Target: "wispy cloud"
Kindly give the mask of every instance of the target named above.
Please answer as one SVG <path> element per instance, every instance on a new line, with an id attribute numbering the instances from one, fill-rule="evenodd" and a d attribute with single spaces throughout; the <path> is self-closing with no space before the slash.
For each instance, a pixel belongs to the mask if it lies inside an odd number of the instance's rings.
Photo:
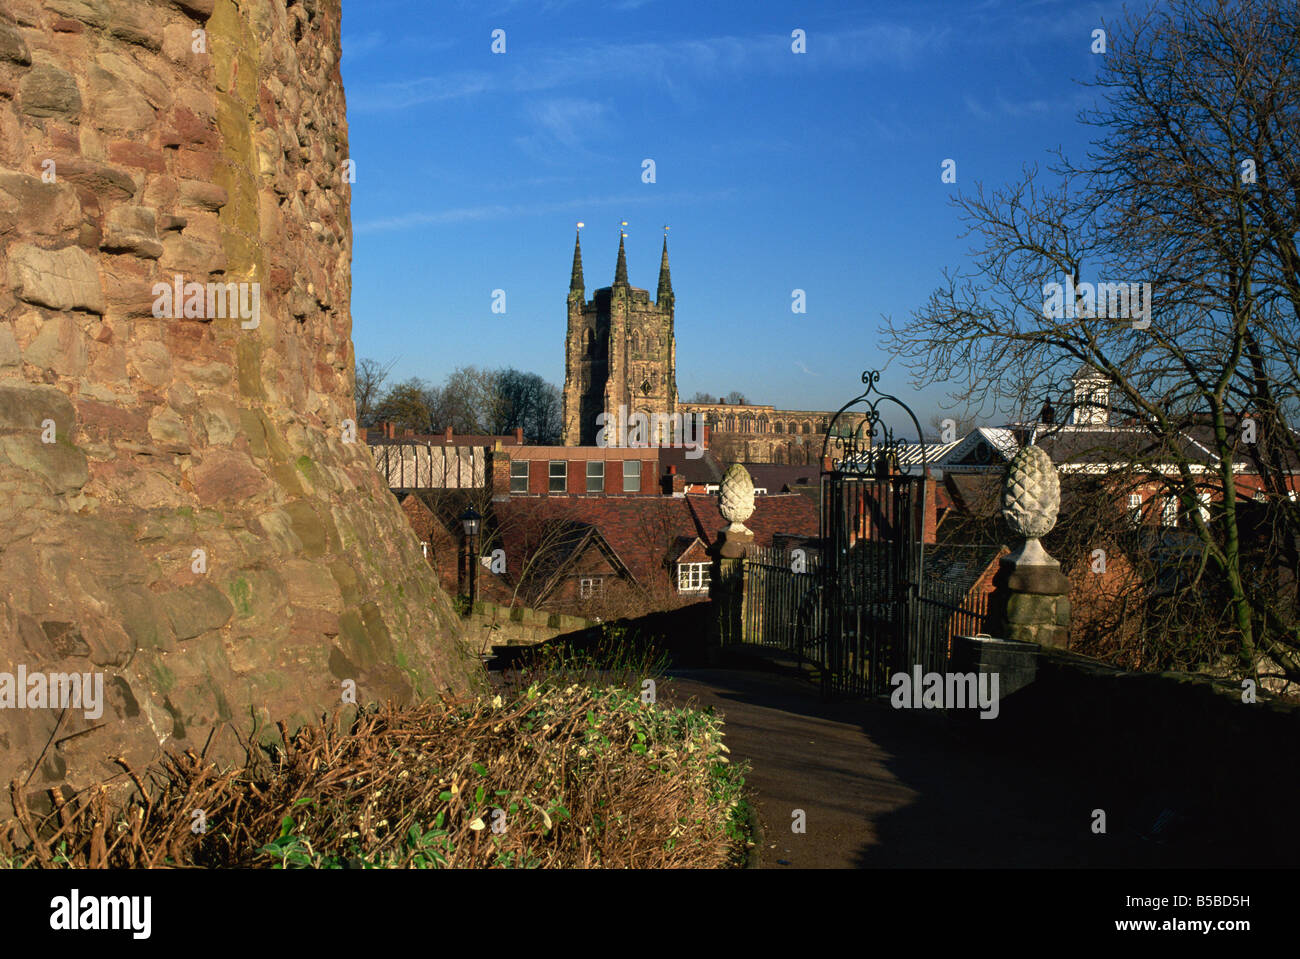
<path id="1" fill-rule="evenodd" d="M 354 234 L 368 234 L 399 231 L 424 226 L 436 226 L 469 222 L 548 215 L 563 212 L 582 211 L 595 207 L 624 207 L 649 203 L 660 204 L 696 204 L 719 201 L 735 194 L 734 187 L 721 190 L 702 192 L 681 192 L 653 195 L 643 192 L 615 195 L 587 197 L 553 202 L 483 205 L 409 214 L 377 219 L 354 225 Z"/>
<path id="2" fill-rule="evenodd" d="M 963 102 L 967 110 L 977 119 L 987 122 L 1002 117 L 1025 118 L 1056 114 L 1066 115 L 1095 102 L 1095 95 L 1085 90 L 1078 90 L 1067 96 L 1048 98 L 1009 98 L 999 93 L 994 96 L 989 108 L 969 93 L 964 95 Z"/>
<path id="3" fill-rule="evenodd" d="M 687 97 L 693 82 L 714 81 L 724 77 L 742 78 L 761 73 L 792 73 L 810 69 L 855 70 L 881 66 L 909 67 L 922 64 L 949 43 L 949 27 L 919 29 L 885 24 L 810 33 L 807 55 L 792 54 L 789 34 L 687 38 L 665 42 L 610 43 L 581 40 L 541 58 L 517 63 L 501 58 L 501 70 L 451 73 L 397 82 L 362 85 L 349 95 L 351 110 L 377 111 L 404 109 L 421 103 L 451 100 L 486 94 L 514 95 L 585 86 L 611 78 L 652 82 L 672 95 Z"/>
<path id="4" fill-rule="evenodd" d="M 802 361 L 795 361 L 795 365 L 804 373 L 810 376 L 816 377 L 821 375 L 809 369 Z"/>
<path id="5" fill-rule="evenodd" d="M 598 139 L 609 109 L 606 105 L 593 100 L 577 98 L 550 98 L 529 104 L 525 109 L 526 118 L 534 129 L 534 133 L 526 138 L 536 147 L 544 147 L 554 143 L 572 150 L 581 148 L 593 139 Z"/>
<path id="6" fill-rule="evenodd" d="M 364 57 L 385 44 L 384 34 L 380 31 L 374 30 L 358 36 L 346 32 L 342 38 L 341 48 L 343 57 L 350 59 Z"/>

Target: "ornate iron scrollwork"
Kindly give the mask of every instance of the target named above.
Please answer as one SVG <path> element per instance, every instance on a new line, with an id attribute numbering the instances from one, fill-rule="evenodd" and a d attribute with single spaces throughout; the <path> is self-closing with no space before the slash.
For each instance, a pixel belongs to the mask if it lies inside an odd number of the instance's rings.
<path id="1" fill-rule="evenodd" d="M 832 454 L 832 471 L 857 473 L 901 471 L 902 452 L 913 444 L 905 437 L 895 437 L 894 432 L 883 420 L 880 408 L 882 402 L 889 401 L 904 411 L 914 424 L 921 452 L 919 463 L 923 473 L 927 464 L 926 447 L 919 424 L 911 408 L 896 397 L 879 391 L 880 370 L 869 370 L 862 373 L 863 392 L 841 408 L 832 419 L 823 443 L 822 458 Z M 840 425 L 845 422 L 844 414 L 855 406 L 865 407 L 863 418 L 853 426 Z"/>

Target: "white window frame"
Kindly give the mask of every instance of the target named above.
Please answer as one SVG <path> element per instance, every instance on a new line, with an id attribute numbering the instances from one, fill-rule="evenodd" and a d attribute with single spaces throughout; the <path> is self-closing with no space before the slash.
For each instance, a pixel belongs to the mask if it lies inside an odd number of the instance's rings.
<path id="1" fill-rule="evenodd" d="M 605 489 L 605 461 L 593 460 L 588 460 L 586 466 L 586 493 L 603 493 Z M 597 482 L 593 490 L 593 480 Z M 594 466 L 596 474 L 592 475 Z"/>
<path id="2" fill-rule="evenodd" d="M 625 460 L 623 463 L 623 492 L 641 492 L 642 470 L 642 462 L 639 460 Z M 634 475 L 628 471 L 634 468 Z"/>
<path id="3" fill-rule="evenodd" d="M 1177 497 L 1167 496 L 1163 499 L 1161 515 L 1161 525 L 1167 527 L 1177 527 L 1178 523 L 1178 516 L 1179 502 Z"/>
<path id="4" fill-rule="evenodd" d="M 682 593 L 695 593 L 707 591 L 710 584 L 710 569 L 711 563 L 706 561 L 693 563 L 678 563 L 678 591 Z"/>
<path id="5" fill-rule="evenodd" d="M 1211 494 L 1208 492 L 1198 492 L 1197 496 L 1198 504 L 1197 508 L 1203 522 L 1208 523 L 1210 515 Z"/>
<path id="6" fill-rule="evenodd" d="M 567 461 L 548 461 L 548 493 L 567 493 L 568 479 L 568 465 Z M 562 483 L 561 488 L 557 490 L 555 486 L 557 479 Z M 559 476 L 556 475 L 556 467 L 559 466 L 561 471 Z"/>
<path id="7" fill-rule="evenodd" d="M 1142 520 L 1142 498 L 1140 493 L 1133 492 L 1128 494 L 1128 506 L 1130 521 L 1135 525 L 1139 525 Z"/>
<path id="8" fill-rule="evenodd" d="M 590 599 L 600 595 L 603 591 L 604 576 L 579 576 L 579 597 L 582 599 Z"/>
<path id="9" fill-rule="evenodd" d="M 529 487 L 530 473 L 528 460 L 512 460 L 510 464 L 510 491 L 512 494 L 519 493 L 529 493 Z M 516 489 L 516 480 L 522 480 L 522 489 Z M 522 476 L 517 471 L 517 467 L 522 467 Z"/>

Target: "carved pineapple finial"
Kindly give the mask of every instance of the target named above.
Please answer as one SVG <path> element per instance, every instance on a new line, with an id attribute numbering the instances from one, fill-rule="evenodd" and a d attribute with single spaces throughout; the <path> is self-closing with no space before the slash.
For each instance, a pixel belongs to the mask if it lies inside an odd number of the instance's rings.
<path id="1" fill-rule="evenodd" d="M 720 513 L 729 522 L 728 531 L 738 533 L 749 533 L 742 523 L 754 513 L 754 487 L 752 479 L 743 465 L 737 463 L 729 467 L 724 475 L 720 489 Z"/>
<path id="2" fill-rule="evenodd" d="M 1058 562 L 1050 557 L 1042 547 L 1039 539 L 1051 531 L 1056 522 L 1060 499 L 1059 477 L 1049 455 L 1039 446 L 1027 446 L 1018 451 L 1008 465 L 1003 484 L 1002 515 L 1010 530 L 1026 542 L 1008 558 L 1020 566 L 1059 566 Z"/>

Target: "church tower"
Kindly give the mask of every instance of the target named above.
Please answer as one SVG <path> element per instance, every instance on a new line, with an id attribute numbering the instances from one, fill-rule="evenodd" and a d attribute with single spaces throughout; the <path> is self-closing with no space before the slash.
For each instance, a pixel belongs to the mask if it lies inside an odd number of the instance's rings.
<path id="1" fill-rule="evenodd" d="M 590 302 L 585 297 L 580 238 L 576 237 L 568 303 L 565 383 L 563 393 L 563 445 L 594 445 L 600 428 L 596 418 L 604 412 L 607 437 L 617 436 L 620 410 L 627 416 L 636 413 L 670 415 L 677 412 L 677 388 L 675 376 L 674 304 L 665 234 L 656 299 L 652 303 L 647 290 L 630 286 L 623 234 L 621 229 L 613 286 L 596 289 Z"/>

